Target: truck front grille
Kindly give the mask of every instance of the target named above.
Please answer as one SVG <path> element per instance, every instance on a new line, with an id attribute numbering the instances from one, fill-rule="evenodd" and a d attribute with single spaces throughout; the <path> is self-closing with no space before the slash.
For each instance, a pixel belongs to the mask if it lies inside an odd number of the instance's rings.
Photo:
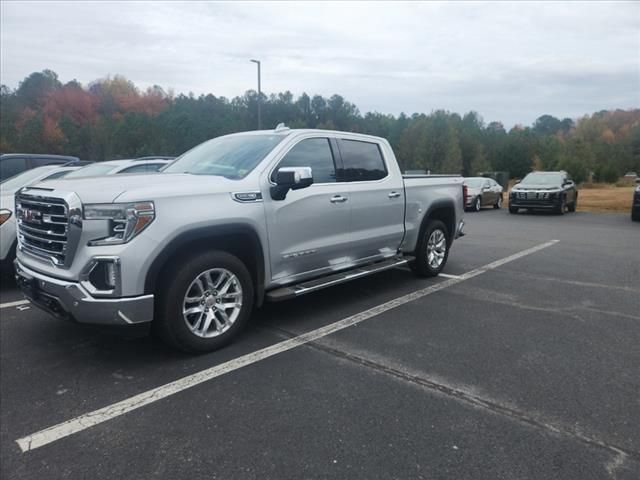
<path id="1" fill-rule="evenodd" d="M 69 207 L 63 199 L 19 194 L 16 198 L 16 216 L 18 227 L 18 233 L 20 244 L 22 249 L 34 255 L 50 260 L 56 265 L 64 265 L 67 254 L 67 249 L 69 225 Z"/>

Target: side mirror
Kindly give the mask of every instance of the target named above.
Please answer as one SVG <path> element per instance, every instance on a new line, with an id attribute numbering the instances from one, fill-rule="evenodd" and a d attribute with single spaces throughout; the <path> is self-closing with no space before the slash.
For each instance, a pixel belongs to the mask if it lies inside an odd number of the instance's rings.
<path id="1" fill-rule="evenodd" d="M 311 167 L 281 167 L 276 173 L 275 181 L 276 185 L 271 188 L 271 195 L 274 200 L 284 200 L 288 191 L 305 188 L 313 184 L 313 176 Z"/>

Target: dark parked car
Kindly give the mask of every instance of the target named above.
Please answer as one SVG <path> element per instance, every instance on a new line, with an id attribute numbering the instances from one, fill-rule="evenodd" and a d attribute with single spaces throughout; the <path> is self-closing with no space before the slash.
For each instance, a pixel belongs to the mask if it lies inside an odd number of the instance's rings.
<path id="1" fill-rule="evenodd" d="M 490 178 L 480 177 L 468 177 L 464 179 L 464 183 L 467 187 L 467 194 L 465 208 L 478 211 L 485 206 L 494 206 L 492 208 L 501 209 L 503 200 L 503 188 L 494 180 Z"/>
<path id="2" fill-rule="evenodd" d="M 4 154 L 0 156 L 0 182 L 32 168 L 49 165 L 61 165 L 66 163 L 79 161 L 79 158 L 71 156 L 52 155 L 46 154 Z"/>
<path id="3" fill-rule="evenodd" d="M 577 209 L 578 192 L 575 184 L 564 170 L 555 172 L 533 172 L 526 175 L 524 179 L 513 187 L 509 197 L 509 212 L 513 214 L 517 213 L 519 209 L 523 208 L 531 210 L 552 210 L 562 215 L 566 211 L 573 212 Z"/>
<path id="4" fill-rule="evenodd" d="M 636 187 L 634 191 L 632 206 L 631 215 L 631 219 L 634 221 L 640 221 L 640 177 L 636 179 Z"/>

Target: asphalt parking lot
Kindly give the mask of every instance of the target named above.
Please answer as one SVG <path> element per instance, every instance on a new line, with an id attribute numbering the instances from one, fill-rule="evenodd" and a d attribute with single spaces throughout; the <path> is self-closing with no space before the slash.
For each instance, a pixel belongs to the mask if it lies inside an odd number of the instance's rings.
<path id="1" fill-rule="evenodd" d="M 153 338 L 126 338 L 58 321 L 27 305 L 14 305 L 22 296 L 5 281 L 0 294 L 0 333 L 1 477 L 6 479 L 83 478 L 271 478 L 636 479 L 640 477 L 640 224 L 630 222 L 628 215 L 576 213 L 563 216 L 523 214 L 486 210 L 466 215 L 468 235 L 455 243 L 443 278 L 419 279 L 401 268 L 260 310 L 248 331 L 232 346 L 211 354 L 196 357 L 175 353 Z"/>

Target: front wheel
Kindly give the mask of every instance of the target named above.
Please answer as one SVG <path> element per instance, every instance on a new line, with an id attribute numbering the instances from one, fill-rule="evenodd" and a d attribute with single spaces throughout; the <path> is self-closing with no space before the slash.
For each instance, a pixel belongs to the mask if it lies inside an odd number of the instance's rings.
<path id="1" fill-rule="evenodd" d="M 564 215 L 567 208 L 566 197 L 564 197 L 561 199 L 561 203 L 558 207 L 556 211 L 556 213 L 560 215 Z"/>
<path id="2" fill-rule="evenodd" d="M 482 204 L 480 196 L 477 196 L 474 205 L 474 211 L 479 212 L 481 209 Z"/>
<path id="3" fill-rule="evenodd" d="M 162 338 L 171 345 L 181 350 L 192 353 L 201 353 L 216 350 L 228 344 L 241 331 L 248 321 L 253 308 L 254 290 L 251 276 L 243 262 L 231 254 L 220 251 L 212 251 L 190 256 L 183 262 L 177 262 L 164 277 L 165 281 L 159 290 L 156 300 L 156 312 L 155 327 Z"/>
<path id="4" fill-rule="evenodd" d="M 502 204 L 503 200 L 502 199 L 502 195 L 500 195 L 497 199 L 496 203 L 494 205 L 494 209 L 500 209 L 502 208 Z"/>
<path id="5" fill-rule="evenodd" d="M 576 194 L 574 201 L 570 204 L 568 206 L 568 211 L 571 212 L 576 212 L 577 208 L 577 204 L 578 198 Z"/>
<path id="6" fill-rule="evenodd" d="M 445 266 L 448 256 L 450 243 L 448 230 L 443 222 L 439 220 L 431 220 L 428 224 L 419 240 L 416 260 L 410 265 L 412 269 L 418 276 L 429 277 L 437 276 Z"/>
<path id="7" fill-rule="evenodd" d="M 509 213 L 512 214 L 517 214 L 519 210 L 519 209 L 520 208 L 516 207 L 509 206 Z"/>

